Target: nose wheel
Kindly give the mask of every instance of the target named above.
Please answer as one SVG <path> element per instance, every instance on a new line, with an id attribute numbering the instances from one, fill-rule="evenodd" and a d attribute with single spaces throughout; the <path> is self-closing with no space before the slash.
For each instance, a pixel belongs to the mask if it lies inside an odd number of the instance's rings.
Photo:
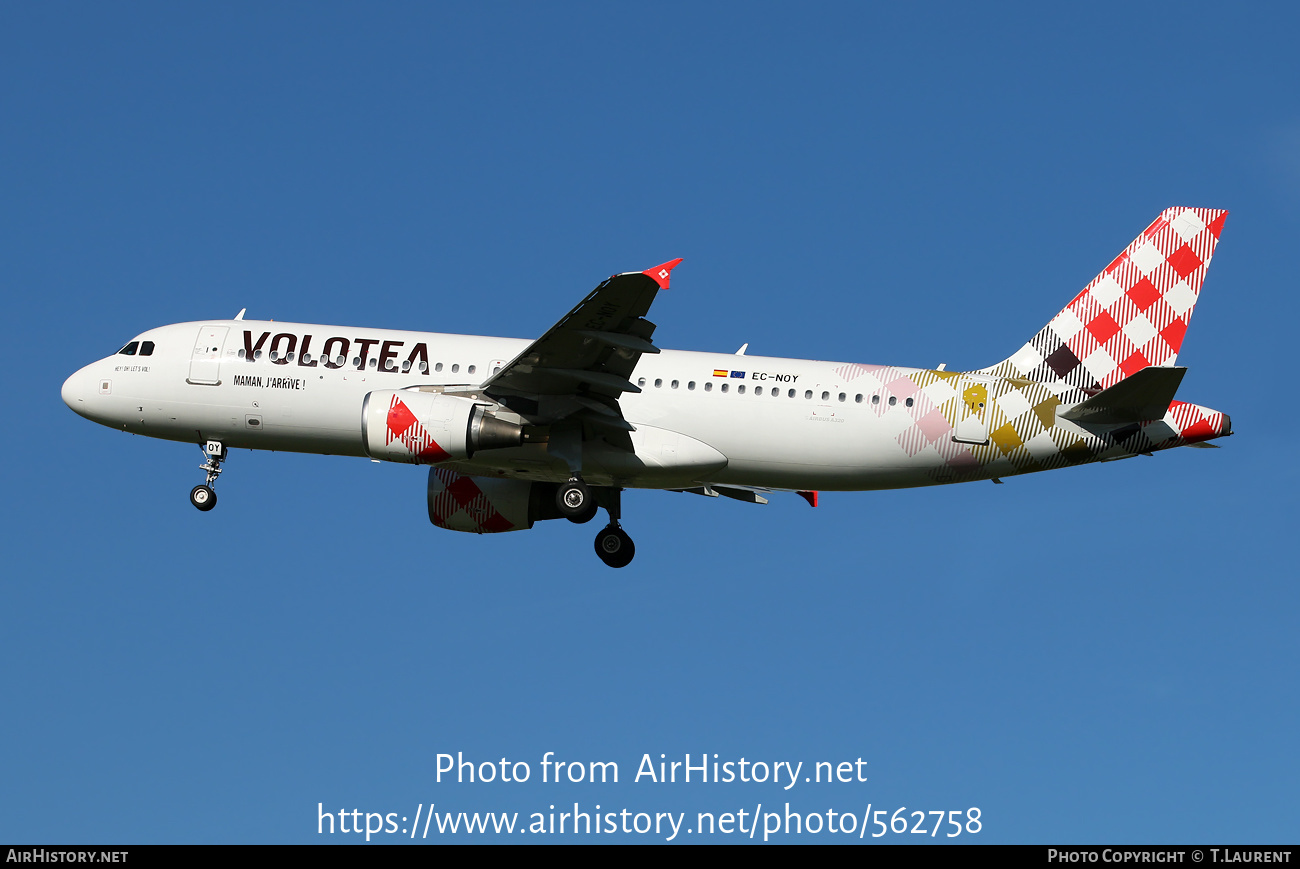
<path id="1" fill-rule="evenodd" d="M 222 442 L 209 440 L 201 447 L 206 459 L 205 464 L 199 468 L 206 472 L 206 483 L 192 488 L 190 495 L 190 502 L 197 509 L 204 512 L 212 510 L 216 505 L 217 497 L 213 487 L 218 477 L 222 471 L 221 464 L 226 458 L 226 450 Z"/>
<path id="2" fill-rule="evenodd" d="M 190 497 L 191 504 L 199 510 L 205 512 L 209 511 L 215 507 L 217 499 L 215 491 L 207 485 L 198 485 L 191 490 Z"/>

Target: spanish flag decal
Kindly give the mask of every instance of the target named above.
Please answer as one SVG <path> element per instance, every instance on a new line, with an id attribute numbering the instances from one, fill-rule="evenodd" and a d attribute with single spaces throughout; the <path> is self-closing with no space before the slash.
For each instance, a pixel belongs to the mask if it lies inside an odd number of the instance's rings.
<path id="1" fill-rule="evenodd" d="M 727 377 L 730 371 L 723 369 L 716 369 L 712 372 L 714 377 Z"/>

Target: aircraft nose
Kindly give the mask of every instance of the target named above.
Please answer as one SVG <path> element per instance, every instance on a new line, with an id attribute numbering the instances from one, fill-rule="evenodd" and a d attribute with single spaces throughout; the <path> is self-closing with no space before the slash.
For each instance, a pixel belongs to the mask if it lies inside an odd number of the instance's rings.
<path id="1" fill-rule="evenodd" d="M 92 392 L 94 377 L 88 366 L 81 369 L 65 380 L 61 390 L 61 397 L 68 407 L 80 415 L 86 416 L 86 400 Z"/>

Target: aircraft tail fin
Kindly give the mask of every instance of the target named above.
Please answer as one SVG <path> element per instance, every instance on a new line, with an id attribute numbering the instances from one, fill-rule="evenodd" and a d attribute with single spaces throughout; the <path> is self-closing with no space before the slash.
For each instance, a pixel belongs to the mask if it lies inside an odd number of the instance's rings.
<path id="1" fill-rule="evenodd" d="M 1082 401 L 1149 367 L 1173 366 L 1227 214 L 1225 210 L 1177 207 L 1166 210 L 1021 349 L 1006 360 L 981 372 L 998 376 L 1026 378 L 1049 385 L 1065 404 Z"/>

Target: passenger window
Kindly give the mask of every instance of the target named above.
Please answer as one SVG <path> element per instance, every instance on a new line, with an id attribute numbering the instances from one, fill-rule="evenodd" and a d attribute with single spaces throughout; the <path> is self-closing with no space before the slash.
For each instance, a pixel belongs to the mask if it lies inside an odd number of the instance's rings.
<path id="1" fill-rule="evenodd" d="M 696 385 L 695 381 L 689 381 L 687 385 L 688 390 L 694 391 Z"/>
<path id="2" fill-rule="evenodd" d="M 661 388 L 663 383 L 662 378 L 656 378 L 653 385 L 657 388 Z"/>
<path id="3" fill-rule="evenodd" d="M 402 363 L 401 369 L 403 373 L 409 372 L 411 365 L 411 360 L 407 360 Z"/>
<path id="4" fill-rule="evenodd" d="M 646 384 L 646 377 L 642 377 L 638 379 L 637 385 L 640 387 L 644 387 Z"/>
<path id="5" fill-rule="evenodd" d="M 788 393 L 788 397 L 790 398 L 794 398 L 796 394 L 796 390 L 792 389 L 789 389 Z"/>
<path id="6" fill-rule="evenodd" d="M 761 386 L 757 386 L 754 391 L 756 396 L 761 396 L 763 393 L 763 389 Z"/>
<path id="7" fill-rule="evenodd" d="M 435 364 L 435 371 L 440 373 L 443 369 L 443 362 L 439 362 Z"/>
<path id="8" fill-rule="evenodd" d="M 679 381 L 675 379 L 671 381 L 671 388 L 676 390 L 679 386 Z"/>
<path id="9" fill-rule="evenodd" d="M 704 391 L 709 392 L 712 390 L 713 385 L 711 381 L 706 381 L 704 384 Z"/>
<path id="10" fill-rule="evenodd" d="M 812 391 L 810 390 L 806 390 L 805 393 L 805 399 L 808 400 L 812 399 L 813 395 Z"/>
<path id="11" fill-rule="evenodd" d="M 419 364 L 419 369 L 422 374 L 428 374 L 428 363 L 422 360 Z"/>
<path id="12" fill-rule="evenodd" d="M 150 356 L 153 354 L 155 346 L 154 342 L 150 341 L 146 341 L 141 344 L 140 355 L 143 356 Z"/>
<path id="13" fill-rule="evenodd" d="M 358 356 L 352 358 L 351 366 L 360 369 L 361 367 L 361 358 Z M 259 356 L 261 351 L 258 350 Z"/>
<path id="14" fill-rule="evenodd" d="M 240 347 L 237 354 L 238 358 L 244 358 L 246 353 L 245 349 L 241 348 Z"/>
<path id="15" fill-rule="evenodd" d="M 855 394 L 855 403 L 859 403 L 859 404 L 863 402 L 863 394 Z"/>
<path id="16" fill-rule="evenodd" d="M 873 395 L 870 402 L 874 405 L 878 405 L 880 400 L 880 395 Z"/>
<path id="17" fill-rule="evenodd" d="M 889 406 L 895 406 L 897 402 L 897 398 L 894 396 L 890 396 L 888 400 Z"/>
<path id="18" fill-rule="evenodd" d="M 912 407 L 914 404 L 914 399 L 909 397 L 905 401 L 905 405 L 908 407 Z"/>
<path id="19" fill-rule="evenodd" d="M 368 367 L 373 370 L 377 368 L 377 358 L 370 358 L 368 363 Z"/>
<path id="20" fill-rule="evenodd" d="M 474 374 L 476 370 L 476 365 L 470 365 L 467 370 L 468 375 L 469 374 Z"/>
<path id="21" fill-rule="evenodd" d="M 460 364 L 456 363 L 451 365 L 451 373 L 459 373 L 459 365 Z"/>
<path id="22" fill-rule="evenodd" d="M 824 401 L 828 400 L 830 393 L 827 391 L 823 391 L 821 395 L 821 400 Z"/>
<path id="23" fill-rule="evenodd" d="M 724 393 L 728 392 L 729 384 L 725 382 L 721 384 L 721 391 Z"/>
<path id="24" fill-rule="evenodd" d="M 294 361 L 294 354 L 291 350 L 290 352 L 286 354 L 286 360 L 290 362 Z"/>
<path id="25" fill-rule="evenodd" d="M 738 394 L 744 394 L 746 390 L 746 386 L 743 384 L 738 385 Z"/>
<path id="26" fill-rule="evenodd" d="M 278 351 L 272 350 L 269 355 L 270 361 L 275 362 L 278 360 Z"/>
<path id="27" fill-rule="evenodd" d="M 846 398 L 846 394 L 844 393 L 839 393 L 838 396 L 838 401 L 842 403 L 845 402 Z"/>
<path id="28" fill-rule="evenodd" d="M 139 346 L 139 341 L 134 341 L 129 343 L 119 351 L 118 355 L 124 355 L 133 356 L 137 353 Z"/>

